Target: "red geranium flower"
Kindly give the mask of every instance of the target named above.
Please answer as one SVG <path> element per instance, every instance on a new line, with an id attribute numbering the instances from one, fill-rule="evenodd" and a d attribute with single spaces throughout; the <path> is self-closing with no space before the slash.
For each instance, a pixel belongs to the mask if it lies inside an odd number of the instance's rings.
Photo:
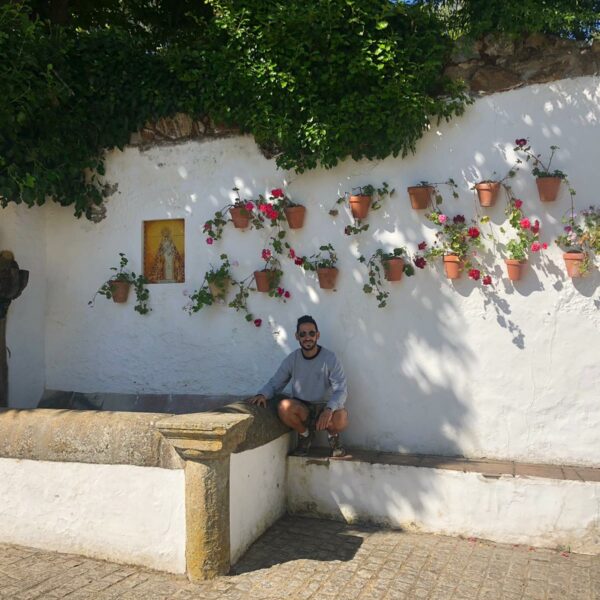
<path id="1" fill-rule="evenodd" d="M 453 217 L 453 222 L 456 224 L 465 222 L 465 217 L 462 215 L 457 215 Z"/>
<path id="2" fill-rule="evenodd" d="M 283 295 L 285 290 L 283 288 L 279 287 L 278 286 L 277 291 L 278 295 L 281 296 Z"/>
<path id="3" fill-rule="evenodd" d="M 244 207 L 246 211 L 250 212 L 253 210 L 254 206 L 255 205 L 251 202 L 249 201 L 247 202 L 246 202 Z"/>
<path id="4" fill-rule="evenodd" d="M 414 260 L 414 262 L 415 266 L 421 269 L 422 269 L 426 266 L 427 262 L 425 258 L 423 257 L 416 257 Z"/>
<path id="5" fill-rule="evenodd" d="M 492 279 L 490 275 L 487 275 L 483 277 L 482 282 L 485 285 L 491 285 L 492 283 Z"/>
<path id="6" fill-rule="evenodd" d="M 515 140 L 515 144 L 520 147 L 523 147 L 527 145 L 527 139 L 523 138 L 520 138 Z"/>
<path id="7" fill-rule="evenodd" d="M 418 244 L 418 249 L 422 251 L 423 249 L 424 251 L 427 246 L 427 243 L 424 241 Z"/>
<path id="8" fill-rule="evenodd" d="M 290 298 L 290 293 L 289 291 L 285 291 L 284 293 L 284 297 L 287 299 L 288 298 Z"/>
<path id="9" fill-rule="evenodd" d="M 514 201 L 514 205 L 516 209 L 520 209 L 523 203 L 522 200 L 518 199 L 515 199 Z"/>
<path id="10" fill-rule="evenodd" d="M 271 258 L 272 254 L 270 250 L 268 249 L 263 249 L 262 254 L 262 256 L 263 260 L 267 261 Z"/>
<path id="11" fill-rule="evenodd" d="M 539 242 L 533 242 L 531 245 L 531 251 L 534 252 L 538 252 L 540 251 L 542 246 L 541 245 Z"/>
<path id="12" fill-rule="evenodd" d="M 469 278 L 470 278 L 476 281 L 479 280 L 481 274 L 479 269 L 470 269 L 468 273 Z"/>
<path id="13" fill-rule="evenodd" d="M 206 239 L 206 243 L 210 245 L 212 245 L 214 240 L 210 237 Z"/>
<path id="14" fill-rule="evenodd" d="M 539 220 L 535 220 L 535 221 L 531 228 L 532 233 L 536 234 L 539 232 L 540 226 Z"/>
<path id="15" fill-rule="evenodd" d="M 271 190 L 271 195 L 275 198 L 277 198 L 284 197 L 284 193 L 282 189 L 278 188 Z"/>
<path id="16" fill-rule="evenodd" d="M 211 229 L 211 223 L 207 222 L 204 224 L 204 228 L 203 228 L 205 232 Z"/>
<path id="17" fill-rule="evenodd" d="M 294 259 L 296 256 L 294 249 L 290 248 L 289 251 L 289 258 Z"/>
<path id="18" fill-rule="evenodd" d="M 296 257 L 294 261 L 296 265 L 301 266 L 302 266 L 304 262 L 304 258 L 302 257 Z"/>
<path id="19" fill-rule="evenodd" d="M 468 234 L 471 238 L 475 239 L 479 237 L 480 236 L 480 232 L 478 228 L 476 227 L 472 227 L 468 229 Z"/>
<path id="20" fill-rule="evenodd" d="M 544 242 L 543 244 L 542 242 L 542 248 L 543 250 L 547 250 L 548 246 L 548 244 Z"/>
<path id="21" fill-rule="evenodd" d="M 262 323 L 262 319 L 258 318 L 254 320 L 254 324 L 256 327 L 260 327 Z"/>
<path id="22" fill-rule="evenodd" d="M 530 229 L 531 225 L 531 223 L 529 219 L 527 218 L 523 218 L 520 222 L 520 226 L 524 229 Z"/>

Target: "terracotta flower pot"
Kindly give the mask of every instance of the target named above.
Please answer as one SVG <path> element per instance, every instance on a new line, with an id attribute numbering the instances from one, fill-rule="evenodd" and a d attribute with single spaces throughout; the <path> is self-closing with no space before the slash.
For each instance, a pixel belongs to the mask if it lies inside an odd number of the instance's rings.
<path id="1" fill-rule="evenodd" d="M 427 209 L 431 203 L 431 199 L 435 189 L 431 186 L 412 186 L 407 188 L 411 203 L 413 209 L 418 210 Z"/>
<path id="2" fill-rule="evenodd" d="M 513 259 L 505 259 L 505 263 L 507 267 L 507 271 L 509 280 L 513 281 L 517 281 L 521 280 L 523 273 L 524 268 L 526 264 L 526 261 L 521 261 Z"/>
<path id="3" fill-rule="evenodd" d="M 400 281 L 402 277 L 404 270 L 404 259 L 397 257 L 381 261 L 383 265 L 385 276 L 386 281 Z"/>
<path id="4" fill-rule="evenodd" d="M 582 270 L 583 268 L 583 263 L 585 259 L 585 254 L 577 252 L 567 252 L 562 255 L 565 263 L 568 276 L 572 278 L 578 278 L 583 276 L 584 274 Z"/>
<path id="5" fill-rule="evenodd" d="M 562 179 L 558 177 L 537 177 L 536 182 L 538 189 L 539 197 L 542 202 L 550 202 L 556 200 Z"/>
<path id="6" fill-rule="evenodd" d="M 127 301 L 131 285 L 130 282 L 117 280 L 111 280 L 109 283 L 112 295 L 112 298 L 115 303 L 124 303 Z"/>
<path id="7" fill-rule="evenodd" d="M 268 292 L 274 287 L 277 275 L 276 271 L 270 270 L 263 270 L 254 272 L 254 277 L 256 284 L 257 291 L 262 292 Z"/>
<path id="8" fill-rule="evenodd" d="M 339 270 L 335 268 L 317 268 L 317 273 L 319 284 L 322 289 L 333 289 L 335 286 Z"/>
<path id="9" fill-rule="evenodd" d="M 476 184 L 475 187 L 476 188 L 480 204 L 483 207 L 490 207 L 494 206 L 500 189 L 500 182 L 482 182 Z"/>
<path id="10" fill-rule="evenodd" d="M 464 268 L 464 262 L 459 256 L 455 255 L 445 255 L 443 258 L 445 271 L 447 278 L 452 279 L 459 279 Z"/>
<path id="11" fill-rule="evenodd" d="M 235 228 L 245 229 L 249 226 L 250 220 L 250 215 L 249 211 L 242 207 L 232 207 L 229 212 Z"/>
<path id="12" fill-rule="evenodd" d="M 299 229 L 303 227 L 306 210 L 307 209 L 303 206 L 284 207 L 284 212 L 290 229 Z"/>
<path id="13" fill-rule="evenodd" d="M 208 286 L 211 294 L 214 300 L 223 300 L 226 298 L 230 285 L 230 278 L 225 278 L 219 281 L 208 282 Z"/>
<path id="14" fill-rule="evenodd" d="M 363 219 L 367 217 L 372 200 L 372 197 L 368 195 L 351 195 L 349 201 L 352 214 L 355 219 Z"/>

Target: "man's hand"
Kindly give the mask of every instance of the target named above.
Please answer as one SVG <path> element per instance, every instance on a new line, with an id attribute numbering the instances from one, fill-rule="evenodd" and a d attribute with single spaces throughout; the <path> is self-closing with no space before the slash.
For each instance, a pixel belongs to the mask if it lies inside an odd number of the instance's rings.
<path id="1" fill-rule="evenodd" d="M 333 412 L 330 408 L 325 408 L 321 413 L 317 421 L 316 426 L 316 430 L 318 431 L 327 429 L 331 425 Z"/>
<path id="2" fill-rule="evenodd" d="M 267 399 L 264 395 L 260 394 L 259 394 L 252 397 L 248 398 L 248 402 L 251 404 L 260 406 L 261 407 L 266 408 L 267 403 Z"/>

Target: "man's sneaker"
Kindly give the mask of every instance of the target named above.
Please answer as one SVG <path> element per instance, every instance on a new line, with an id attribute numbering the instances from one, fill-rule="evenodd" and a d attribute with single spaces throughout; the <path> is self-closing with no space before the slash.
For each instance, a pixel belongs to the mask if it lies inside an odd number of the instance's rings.
<path id="1" fill-rule="evenodd" d="M 328 435 L 328 439 L 331 452 L 331 457 L 339 458 L 346 455 L 346 451 L 342 445 L 339 434 L 332 435 Z"/>
<path id="2" fill-rule="evenodd" d="M 309 429 L 309 436 L 304 436 L 298 435 L 298 443 L 296 448 L 292 454 L 296 456 L 306 456 L 308 453 L 312 444 L 315 434 L 313 429 Z"/>

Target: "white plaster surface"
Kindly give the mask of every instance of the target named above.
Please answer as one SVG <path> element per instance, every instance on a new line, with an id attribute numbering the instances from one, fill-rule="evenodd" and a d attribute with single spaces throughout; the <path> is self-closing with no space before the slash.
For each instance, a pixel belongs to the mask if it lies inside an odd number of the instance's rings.
<path id="1" fill-rule="evenodd" d="M 486 478 L 480 474 L 436 469 L 336 461 L 312 463 L 291 457 L 288 461 L 288 510 L 293 513 L 328 516 L 350 522 L 369 521 L 395 527 L 451 535 L 471 536 L 507 543 L 521 543 L 546 547 L 570 547 L 572 551 L 595 554 L 600 553 L 600 483 L 517 477 Z"/>
<path id="2" fill-rule="evenodd" d="M 45 337 L 46 281 L 45 267 L 46 263 L 46 224 L 44 210 L 39 208 L 30 209 L 23 205 L 11 205 L 0 209 L 0 250 L 11 250 L 21 269 L 30 270 L 29 284 L 19 298 L 12 302 L 7 317 L 7 346 L 10 352 L 8 359 L 9 371 L 9 406 L 30 407 L 35 406 L 39 400 L 44 389 L 45 373 L 44 341 Z"/>
<path id="3" fill-rule="evenodd" d="M 185 506 L 183 470 L 172 470 L 124 465 L 102 465 L 21 460 L 0 458 L 0 541 L 149 567 L 176 573 L 185 573 Z"/>
<path id="4" fill-rule="evenodd" d="M 286 459 L 290 443 L 290 434 L 285 434 L 269 443 L 247 451 L 230 455 L 230 554 L 232 565 L 237 562 L 255 540 L 286 512 Z"/>
<path id="5" fill-rule="evenodd" d="M 443 277 L 440 265 L 392 285 L 388 307 L 381 309 L 362 290 L 367 271 L 356 259 L 378 248 L 406 244 L 412 252 L 421 240 L 433 241 L 434 231 L 421 212 L 411 210 L 405 188 L 424 179 L 441 182 L 451 176 L 459 183 L 459 199 L 445 198 L 445 211 L 473 215 L 478 209 L 470 185 L 478 179 L 507 173 L 515 137 L 529 137 L 536 151 L 547 153 L 550 144 L 561 146 L 553 163 L 566 172 L 577 191 L 576 208 L 599 202 L 600 78 L 587 77 L 530 87 L 479 99 L 459 118 L 432 128 L 417 145 L 417 155 L 378 161 L 345 161 L 334 169 L 297 174 L 278 171 L 274 163 L 261 156 L 250 136 L 161 147 L 142 152 L 135 148 L 109 154 L 107 179 L 120 187 L 108 204 L 108 219 L 97 225 L 73 218 L 70 209 L 54 206 L 47 210 L 47 288 L 45 354 L 47 387 L 85 392 L 213 393 L 254 394 L 294 346 L 294 323 L 299 314 L 310 313 L 319 321 L 323 344 L 338 353 L 348 374 L 350 426 L 345 437 L 349 444 L 373 449 L 508 458 L 515 460 L 600 465 L 598 384 L 600 380 L 600 276 L 597 270 L 580 282 L 567 279 L 560 251 L 552 242 L 570 205 L 565 188 L 556 203 L 541 204 L 527 164 L 512 182 L 515 193 L 523 199 L 526 213 L 542 222 L 542 239 L 551 245 L 546 253 L 531 260 L 524 281 L 511 285 L 500 257 L 487 263 L 494 277 L 494 287 L 485 289 L 465 277 L 453 284 Z M 227 252 L 234 265 L 234 276 L 241 279 L 263 265 L 259 255 L 269 235 L 269 230 L 239 232 L 228 225 L 222 241 L 208 247 L 201 226 L 230 198 L 231 188 L 238 185 L 244 197 L 255 197 L 285 183 L 290 196 L 308 207 L 306 226 L 288 237 L 298 254 L 312 254 L 321 243 L 332 242 L 339 254 L 340 277 L 337 292 L 320 291 L 314 277 L 285 259 L 283 284 L 293 295 L 286 305 L 259 293 L 250 294 L 249 306 L 264 325 L 258 329 L 224 306 L 212 306 L 191 317 L 182 310 L 189 293 L 198 287 L 209 264 L 218 265 L 220 252 Z M 117 262 L 119 252 L 126 252 L 135 271 L 141 268 L 143 219 L 186 218 L 186 283 L 151 285 L 152 314 L 142 317 L 133 311 L 133 301 L 122 307 L 100 297 L 92 309 L 86 303 Z M 339 195 L 357 185 L 387 181 L 398 193 L 369 217 L 370 231 L 351 239 L 342 233 L 350 218 L 343 208 L 335 219 L 327 214 Z M 39 356 L 40 328 L 27 327 L 23 341 L 34 359 Z M 488 213 L 499 240 L 504 216 L 502 201 Z M 20 374 L 32 364 L 18 351 L 12 360 Z M 22 311 L 11 327 L 27 318 L 24 299 L 14 307 Z M 30 382 L 15 397 L 25 404 Z"/>

